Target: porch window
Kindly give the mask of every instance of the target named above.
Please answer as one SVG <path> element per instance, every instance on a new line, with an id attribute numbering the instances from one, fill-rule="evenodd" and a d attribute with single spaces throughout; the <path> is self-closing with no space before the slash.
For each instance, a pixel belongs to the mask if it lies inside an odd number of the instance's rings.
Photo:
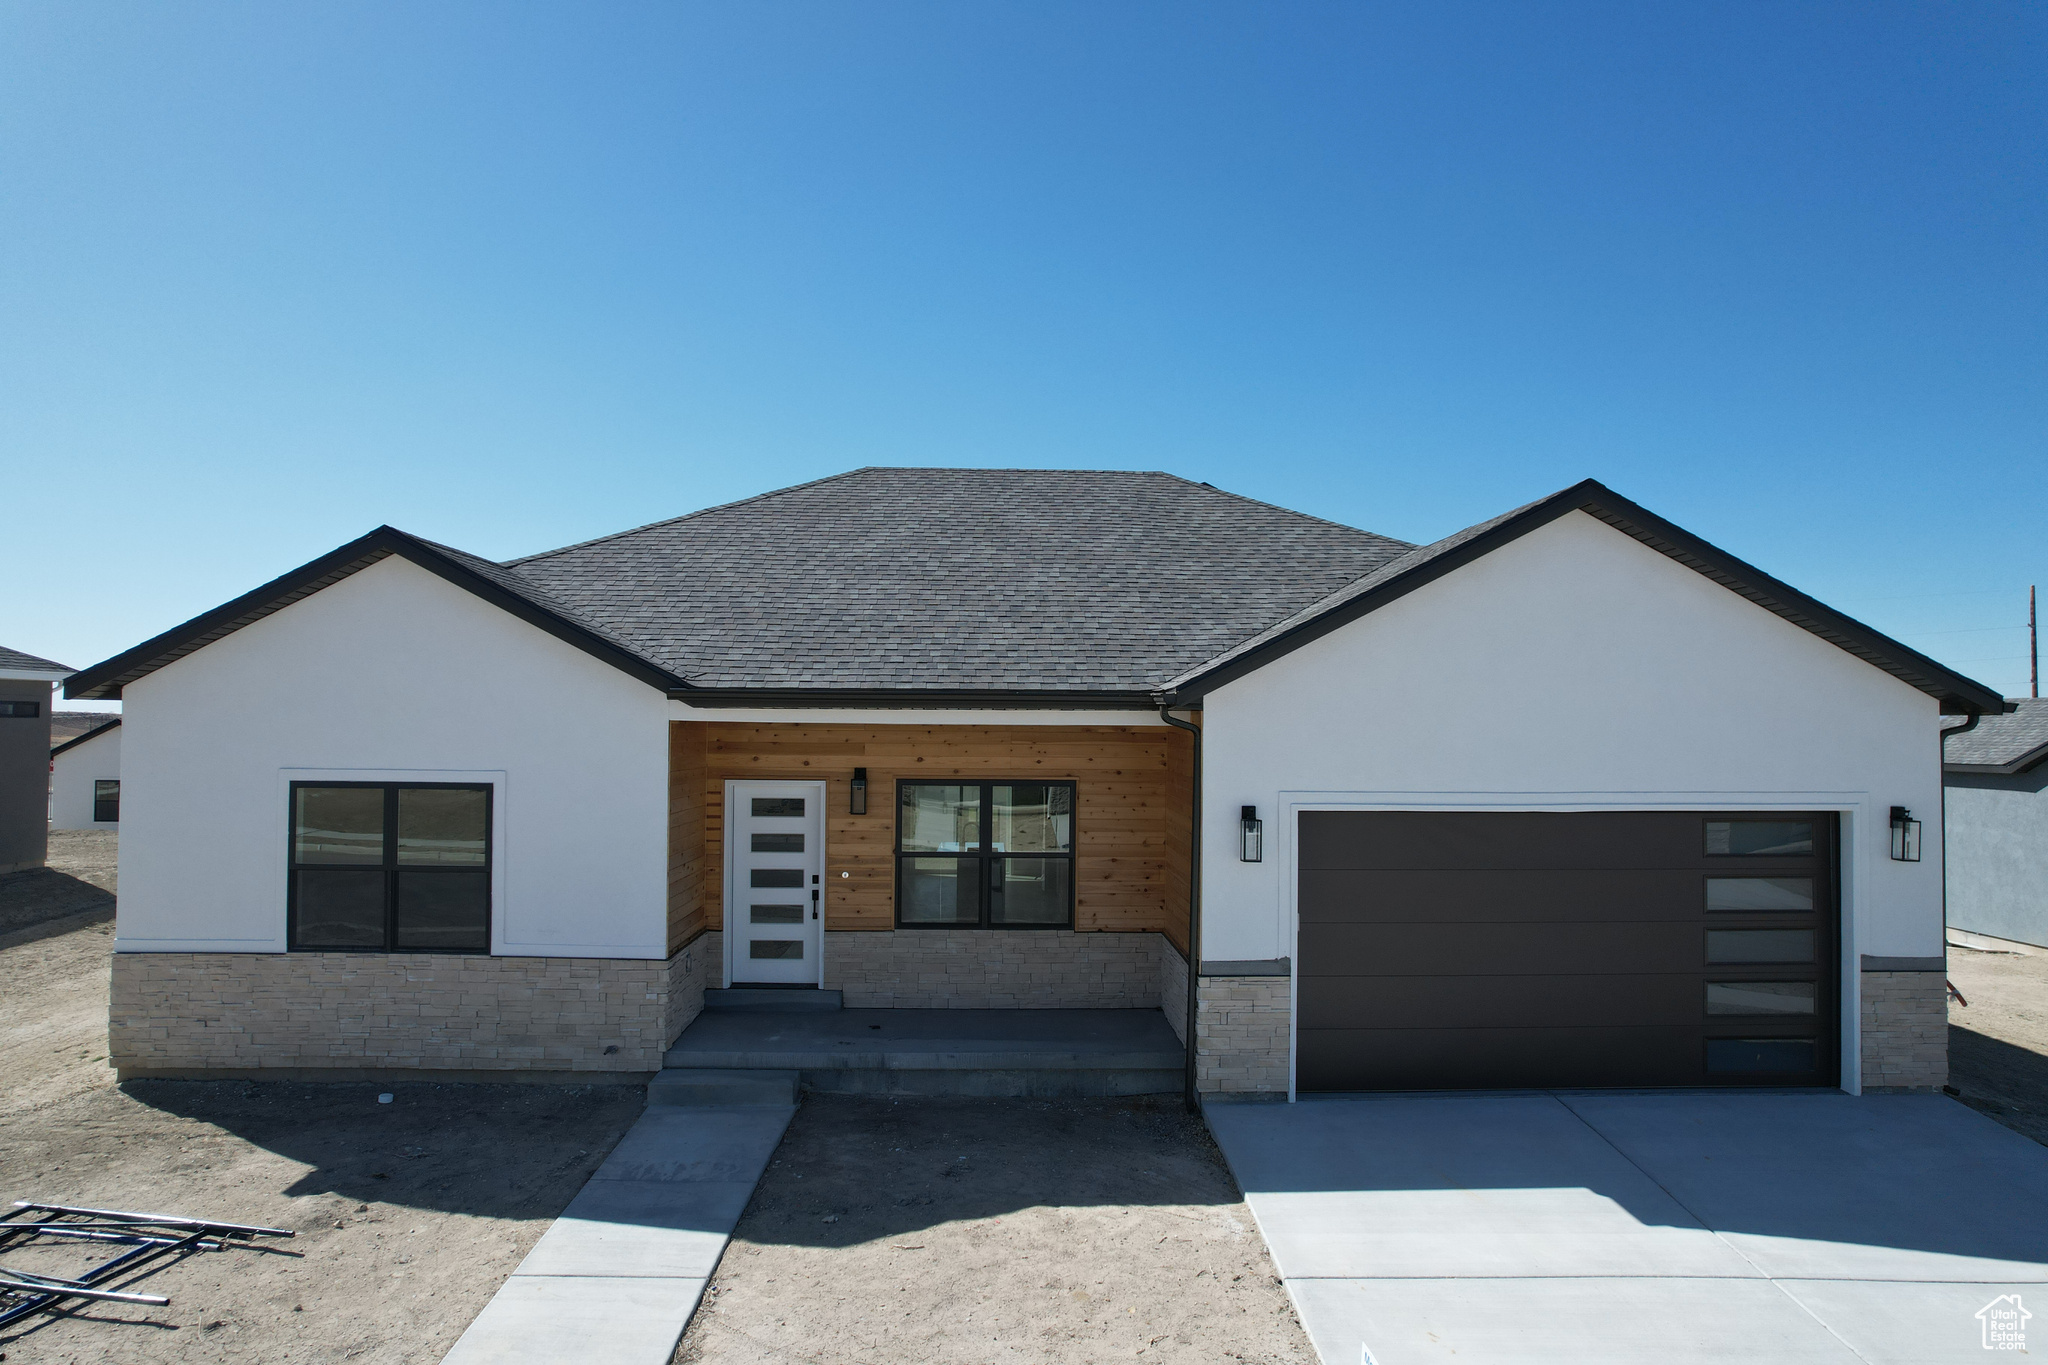
<path id="1" fill-rule="evenodd" d="M 294 950 L 471 953 L 490 951 L 491 788 L 454 784 L 293 783 L 291 789 L 291 838 L 288 904 L 289 947 Z"/>
<path id="2" fill-rule="evenodd" d="M 903 782 L 899 784 L 897 922 L 900 927 L 1067 928 L 1073 924 L 1074 883 L 1073 870 L 1075 785 L 1070 782 L 1013 782 L 973 783 Z"/>

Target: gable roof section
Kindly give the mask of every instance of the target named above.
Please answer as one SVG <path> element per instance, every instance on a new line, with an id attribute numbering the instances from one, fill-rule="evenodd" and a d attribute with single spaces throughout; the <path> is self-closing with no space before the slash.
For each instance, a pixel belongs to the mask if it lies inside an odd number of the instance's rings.
<path id="1" fill-rule="evenodd" d="M 19 680 L 60 679 L 75 672 L 67 666 L 0 645 L 0 677 Z"/>
<path id="2" fill-rule="evenodd" d="M 1954 731 L 1944 738 L 1944 769 L 1949 772 L 2009 775 L 2024 772 L 2048 760 L 2048 699 L 2025 698 L 2008 703 L 2016 709 L 2007 715 L 1988 715 L 1967 731 Z"/>
<path id="3" fill-rule="evenodd" d="M 121 725 L 123 719 L 119 716 L 114 716 L 102 723 L 53 747 L 50 752 L 50 756 L 53 760 L 58 756 L 105 734 Z"/>
<path id="4" fill-rule="evenodd" d="M 1877 668 L 1938 699 L 1945 714 L 2000 713 L 2007 707 L 2001 695 L 1823 604 L 1589 479 L 1562 491 L 1415 550 L 1168 682 L 1164 688 L 1179 700 L 1194 700 L 1571 512 L 1582 511 Z"/>
<path id="5" fill-rule="evenodd" d="M 760 704 L 764 701 L 916 704 L 921 698 L 1145 706 L 1158 684 L 1410 551 L 1408 544 L 1156 472 L 989 469 L 866 468 L 513 562 L 507 567 L 688 682 L 691 704 Z"/>
<path id="6" fill-rule="evenodd" d="M 230 602 L 67 679 L 64 696 L 73 699 L 119 700 L 126 684 L 391 556 L 398 556 L 664 691 L 681 681 L 550 597 L 546 592 L 498 564 L 383 526 Z"/>

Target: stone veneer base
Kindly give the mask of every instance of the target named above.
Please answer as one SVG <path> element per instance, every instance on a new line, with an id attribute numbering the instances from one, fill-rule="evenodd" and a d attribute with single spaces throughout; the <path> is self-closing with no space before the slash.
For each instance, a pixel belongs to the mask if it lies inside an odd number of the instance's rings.
<path id="1" fill-rule="evenodd" d="M 1942 972 L 1868 972 L 1861 974 L 1861 1072 L 1864 1091 L 1911 1090 L 1937 1090 L 1948 1082 L 1946 979 Z"/>
<path id="2" fill-rule="evenodd" d="M 1199 982 L 1197 1005 L 1197 1089 L 1204 1094 L 1269 1095 L 1284 1097 L 1289 1087 L 1291 980 L 1284 976 L 1203 976 Z"/>
<path id="3" fill-rule="evenodd" d="M 665 1049 L 702 1007 L 704 984 L 718 972 L 719 936 L 707 933 L 667 960 L 318 953 L 116 953 L 112 959 L 108 1061 L 123 1077 L 384 1077 L 408 1071 L 500 1080 L 627 1080 L 659 1070 Z"/>
<path id="4" fill-rule="evenodd" d="M 1160 952 L 1169 950 L 1157 932 L 1080 932 L 1068 930 L 927 929 L 923 930 L 833 931 L 825 934 L 825 987 L 842 991 L 848 1008 L 990 1009 L 1155 1008 L 1160 1006 Z"/>

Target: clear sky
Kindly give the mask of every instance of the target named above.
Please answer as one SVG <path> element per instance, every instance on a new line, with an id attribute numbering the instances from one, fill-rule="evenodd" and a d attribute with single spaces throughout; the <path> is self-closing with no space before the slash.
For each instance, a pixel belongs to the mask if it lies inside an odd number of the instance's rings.
<path id="1" fill-rule="evenodd" d="M 1157 468 L 1409 540 L 1428 540 L 1588 476 L 2007 693 L 2025 691 L 2025 585 L 2048 580 L 2048 286 L 2048 9 L 2020 3 L 1166 3 L 840 3 L 8 3 L 0 16 L 0 643 L 85 666 L 385 522 L 495 558 L 535 551 L 869 463 Z"/>

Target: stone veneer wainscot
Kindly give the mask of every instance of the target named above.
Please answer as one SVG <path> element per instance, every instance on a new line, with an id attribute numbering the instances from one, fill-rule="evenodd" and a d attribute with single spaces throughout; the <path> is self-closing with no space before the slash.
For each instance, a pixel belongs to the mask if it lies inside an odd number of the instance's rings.
<path id="1" fill-rule="evenodd" d="M 113 956 L 108 1060 L 123 1077 L 238 1074 L 435 1072 L 488 1073 L 509 1080 L 564 1074 L 647 1073 L 660 1069 L 663 1050 L 702 1008 L 704 986 L 717 978 L 721 936 L 704 934 L 667 960 L 362 953 L 117 953 Z"/>

